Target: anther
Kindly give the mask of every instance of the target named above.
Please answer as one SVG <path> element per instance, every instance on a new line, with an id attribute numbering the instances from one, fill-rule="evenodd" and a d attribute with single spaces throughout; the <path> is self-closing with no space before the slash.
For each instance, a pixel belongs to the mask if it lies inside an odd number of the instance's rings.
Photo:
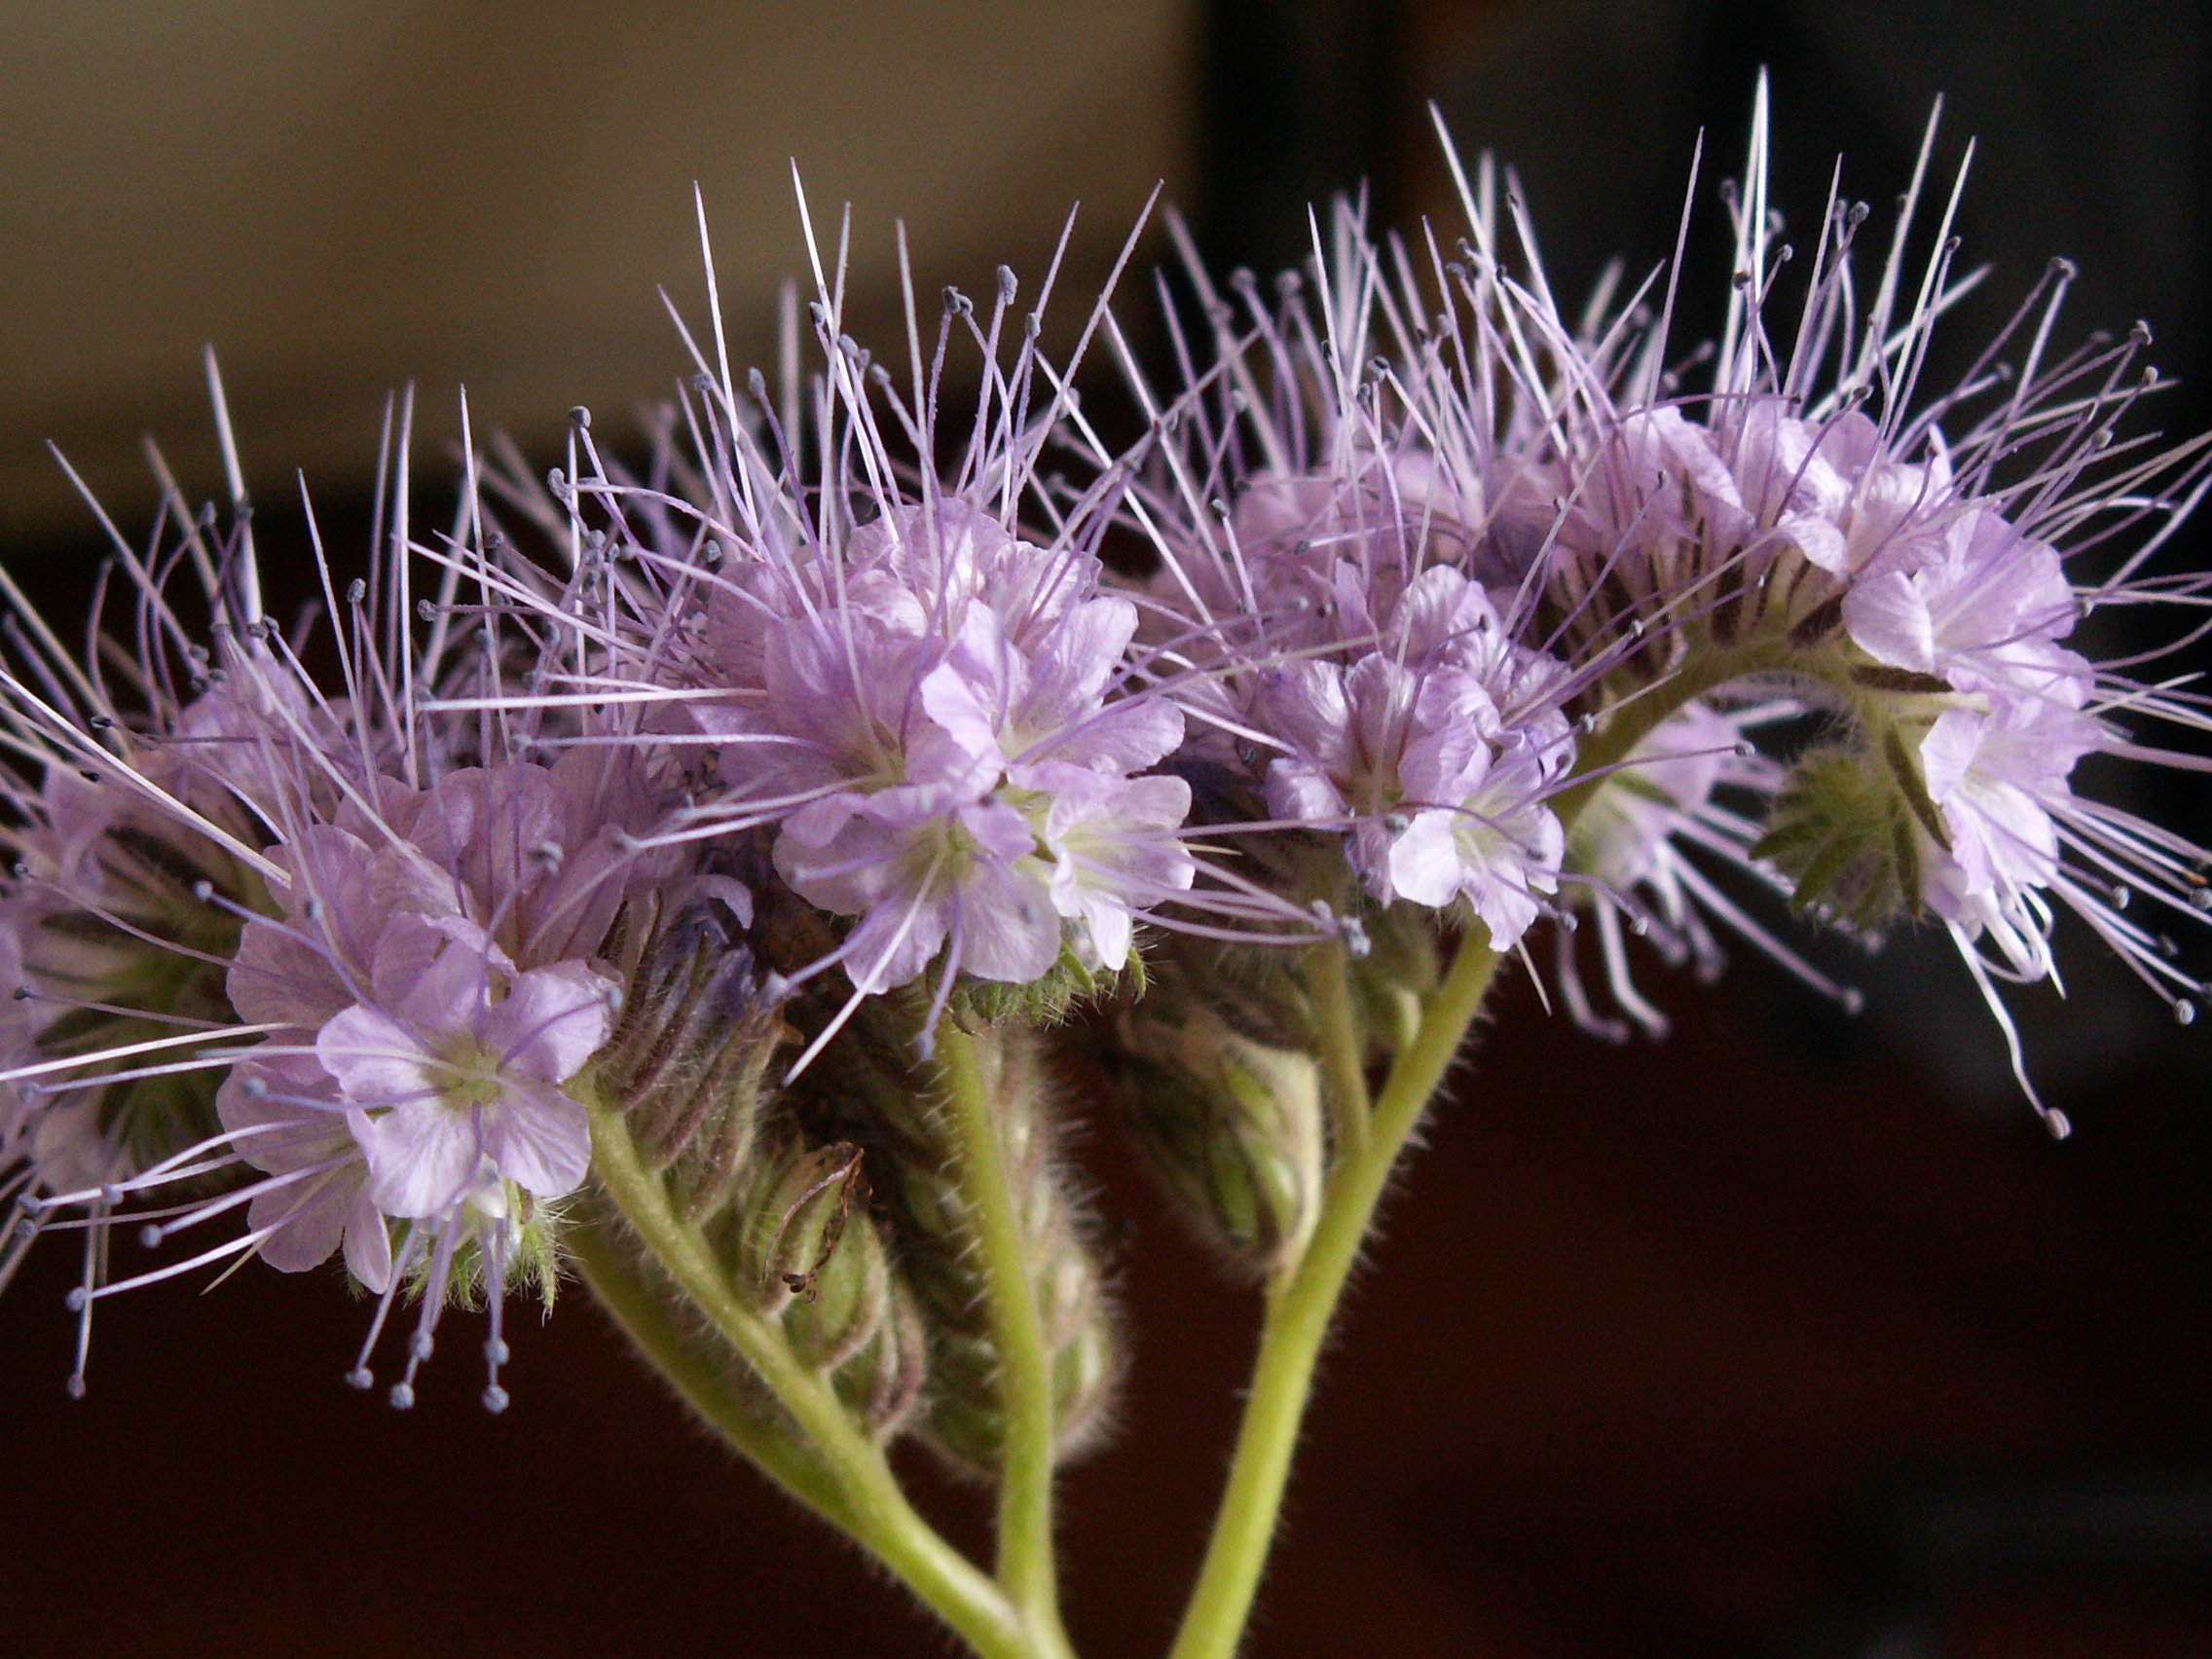
<path id="1" fill-rule="evenodd" d="M 86 1379 L 81 1371 L 74 1371 L 65 1379 L 64 1385 L 65 1392 L 73 1399 L 83 1399 L 87 1390 Z"/>
<path id="2" fill-rule="evenodd" d="M 426 1331 L 419 1329 L 410 1335 L 408 1343 L 408 1350 L 412 1358 L 419 1362 L 425 1362 L 431 1357 L 434 1346 L 433 1337 Z"/>
<path id="3" fill-rule="evenodd" d="M 2065 1140 L 2071 1135 L 2072 1127 L 2070 1120 L 2064 1112 L 2056 1109 L 2051 1109 L 2045 1116 L 2046 1125 L 2054 1140 Z"/>
<path id="4" fill-rule="evenodd" d="M 591 412 L 588 407 L 579 404 L 571 408 L 569 412 L 569 421 L 580 430 L 589 430 L 592 422 Z"/>
<path id="5" fill-rule="evenodd" d="M 71 1312 L 81 1312 L 89 1304 L 92 1294 L 84 1287 L 81 1285 L 70 1288 L 64 1299 L 65 1308 Z"/>
<path id="6" fill-rule="evenodd" d="M 137 1236 L 140 1247 L 150 1250 L 160 1247 L 164 1235 L 159 1225 L 149 1223 L 141 1227 Z"/>
<path id="7" fill-rule="evenodd" d="M 809 301 L 808 312 L 810 319 L 816 328 L 826 328 L 830 320 L 830 311 L 826 304 L 819 300 Z"/>
<path id="8" fill-rule="evenodd" d="M 1018 285 L 1015 274 L 1007 266 L 1002 264 L 997 268 L 996 275 L 999 294 L 1002 303 L 1011 305 L 1015 297 Z"/>
<path id="9" fill-rule="evenodd" d="M 212 883 L 204 878 L 194 882 L 190 891 L 195 901 L 203 903 L 209 903 L 213 896 Z"/>
<path id="10" fill-rule="evenodd" d="M 365 602 L 367 586 L 363 578 L 356 577 L 349 584 L 346 595 L 346 600 L 349 606 L 358 606 Z"/>
<path id="11" fill-rule="evenodd" d="M 557 868 L 562 865 L 565 855 L 563 848 L 551 839 L 534 844 L 529 850 L 529 855 L 533 862 L 544 867 Z"/>
<path id="12" fill-rule="evenodd" d="M 1839 1000 L 1840 1009 L 1847 1016 L 1856 1017 L 1863 1012 L 1865 1001 L 1863 993 L 1860 988 L 1853 986 L 1845 986 L 1842 990 Z"/>
<path id="13" fill-rule="evenodd" d="M 481 1397 L 484 1409 L 490 1414 L 497 1415 L 504 1412 L 511 1401 L 506 1389 L 496 1383 L 486 1385 Z"/>
<path id="14" fill-rule="evenodd" d="M 2173 1005 L 2173 1014 L 2178 1025 L 2187 1026 L 2193 1023 L 2196 1015 L 2196 1009 L 2194 1004 L 2187 998 L 2177 998 Z"/>
<path id="15" fill-rule="evenodd" d="M 2070 282 L 2078 276 L 2078 268 L 2074 261 L 2061 255 L 2049 260 L 2048 270 L 2050 275 L 2060 280 Z"/>
<path id="16" fill-rule="evenodd" d="M 94 730 L 103 731 L 113 728 L 117 722 L 110 717 L 101 715 L 92 715 L 89 719 L 88 723 Z"/>
<path id="17" fill-rule="evenodd" d="M 437 620 L 440 610 L 433 601 L 425 598 L 418 601 L 415 608 L 419 619 L 426 623 L 432 623 Z"/>
<path id="18" fill-rule="evenodd" d="M 1393 812 L 1383 815 L 1382 820 L 1383 827 L 1393 835 L 1404 834 L 1410 828 L 1410 820 L 1405 814 Z"/>
<path id="19" fill-rule="evenodd" d="M 89 784 L 97 785 L 102 782 L 102 774 L 92 768 L 80 768 L 80 775 Z"/>
<path id="20" fill-rule="evenodd" d="M 870 366 L 868 373 L 868 378 L 871 384 L 879 387 L 888 387 L 891 384 L 891 376 L 887 367 L 879 362 Z"/>
<path id="21" fill-rule="evenodd" d="M 1042 333 L 1042 319 L 1040 313 L 1031 311 L 1024 318 L 1024 333 L 1026 340 L 1035 341 Z"/>
<path id="22" fill-rule="evenodd" d="M 19 984 L 15 989 L 13 995 L 15 1000 L 19 1002 L 30 1000 L 37 994 L 34 988 L 28 984 Z"/>
<path id="23" fill-rule="evenodd" d="M 346 1374 L 345 1380 L 349 1385 L 359 1391 L 366 1391 L 374 1385 L 374 1375 L 366 1366 L 358 1366 Z"/>
<path id="24" fill-rule="evenodd" d="M 392 1385 L 388 1392 L 388 1402 L 392 1409 L 399 1411 L 406 1411 L 411 1409 L 415 1403 L 415 1392 L 411 1384 L 403 1382 Z"/>
<path id="25" fill-rule="evenodd" d="M 2111 889 L 2110 902 L 2115 910 L 2126 910 L 2131 898 L 2131 889 L 2123 885 L 2117 884 Z"/>
<path id="26" fill-rule="evenodd" d="M 248 1074 L 242 1077 L 240 1087 L 248 1099 L 260 1099 L 266 1097 L 269 1091 L 266 1080 L 258 1075 Z"/>
<path id="27" fill-rule="evenodd" d="M 509 1347 L 502 1339 L 491 1338 L 484 1343 L 484 1352 L 488 1361 L 495 1365 L 502 1365 L 508 1362 L 511 1357 Z"/>

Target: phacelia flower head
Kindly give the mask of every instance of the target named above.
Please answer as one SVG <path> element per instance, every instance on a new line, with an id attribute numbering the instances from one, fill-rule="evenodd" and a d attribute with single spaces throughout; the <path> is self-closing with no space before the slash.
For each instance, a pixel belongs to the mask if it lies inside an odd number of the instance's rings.
<path id="1" fill-rule="evenodd" d="M 832 920 L 822 948 L 774 962 L 790 988 L 834 967 L 854 997 L 795 1060 L 803 1070 L 866 997 L 921 980 L 929 989 L 921 1045 L 960 984 L 1044 987 L 1125 967 L 1136 923 L 1196 906 L 1241 916 L 1255 902 L 1230 882 L 1208 883 L 1182 834 L 1191 795 L 1185 780 L 1157 770 L 1186 735 L 1183 711 L 1144 671 L 1137 604 L 1105 586 L 1099 549 L 1127 483 L 1127 468 L 1110 464 L 1081 492 L 1047 482 L 1038 469 L 1047 446 L 1080 420 L 1077 394 L 1038 348 L 1042 312 L 1016 313 L 1016 278 L 1004 269 L 988 314 L 949 289 L 930 358 L 915 349 L 907 386 L 842 333 L 835 294 L 825 285 L 810 312 L 825 369 L 803 401 L 794 381 L 775 399 L 757 373 L 742 391 L 702 362 L 687 419 L 700 450 L 687 464 L 664 452 L 649 482 L 612 467 L 591 447 L 554 489 L 582 553 L 573 578 L 518 577 L 519 603 L 576 645 L 545 695 L 599 698 L 630 715 L 621 739 L 682 776 L 689 799 L 660 839 L 719 848 Z M 940 468 L 940 382 L 949 346 L 972 344 L 983 366 L 982 399 L 966 444 Z M 1275 922 L 1312 918 L 1261 899 Z"/>
<path id="2" fill-rule="evenodd" d="M 1958 387 L 1924 405 L 1914 395 L 1934 323 L 1981 274 L 1954 276 L 1949 206 L 1924 269 L 1905 262 L 1936 131 L 1933 122 L 1882 272 L 1862 313 L 1849 272 L 1866 208 L 1833 199 L 1822 218 L 1796 338 L 1784 349 L 1766 334 L 1766 308 L 1788 257 L 1766 199 L 1766 111 L 1762 86 L 1744 191 L 1732 193 L 1738 281 L 1708 391 L 1688 394 L 1665 373 L 1667 312 L 1647 329 L 1631 307 L 1592 351 L 1558 314 L 1540 278 L 1497 286 L 1542 372 L 1560 511 L 1526 578 L 1540 585 L 1542 624 L 1592 653 L 1612 648 L 1602 682 L 1583 708 L 1587 776 L 1616 778 L 1575 800 L 1607 824 L 1593 843 L 1609 907 L 1639 913 L 1617 883 L 1669 867 L 1677 890 L 1695 866 L 1677 854 L 1698 848 L 1789 890 L 1797 909 L 1870 936 L 1893 922 L 1930 916 L 1948 929 L 2020 1058 L 1993 979 L 2057 980 L 2048 941 L 2057 909 L 2073 911 L 2189 1017 L 2204 988 L 2128 898 L 2200 920 L 2199 851 L 2155 825 L 2076 794 L 2075 763 L 2092 753 L 2200 769 L 2202 762 L 2135 738 L 2141 722 L 2203 729 L 2196 697 L 2090 661 L 2069 639 L 2092 605 L 2190 603 L 2200 582 L 2141 574 L 2204 490 L 2211 454 L 2201 439 L 2165 449 L 2117 435 L 2120 420 L 2157 379 L 2133 367 L 2148 330 L 2055 357 L 2048 345 L 2073 268 L 2057 262 Z M 1756 721 L 1744 727 L 1795 735 L 1771 756 L 1722 762 L 1734 800 L 1717 820 L 1680 795 L 1663 812 L 1604 800 L 1634 794 L 1684 692 L 1722 712 L 1791 706 L 1822 723 Z M 1758 939 L 1814 983 L 1825 983 L 1719 895 L 1697 894 L 1699 907 Z M 1629 828 L 1662 828 L 1677 855 L 1630 854 Z M 1608 947 L 1608 977 L 1624 985 L 1617 948 Z"/>
<path id="3" fill-rule="evenodd" d="M 680 856 L 640 846 L 660 806 L 637 754 L 572 742 L 591 730 L 588 711 L 490 719 L 482 692 L 507 671 L 510 641 L 448 628 L 449 581 L 422 635 L 398 627 L 418 548 L 396 516 L 383 591 L 352 583 L 339 650 L 346 695 L 326 696 L 264 620 L 243 525 L 215 545 L 210 523 L 173 512 L 202 571 L 213 648 L 191 646 L 192 622 L 144 566 L 121 552 L 155 628 L 135 680 L 149 706 L 119 709 L 32 624 L 48 653 L 6 682 L 17 751 L 44 758 L 42 778 L 14 789 L 16 873 L 0 894 L 0 931 L 19 991 L 10 1005 L 6 1181 L 28 1216 L 18 1233 L 82 1228 L 89 1266 L 75 1307 L 207 1265 L 255 1257 L 302 1272 L 342 1251 L 351 1276 L 381 1298 L 371 1346 L 398 1294 L 412 1286 L 424 1307 L 394 1401 L 404 1404 L 447 1299 L 485 1288 L 495 1309 L 487 1403 L 501 1405 L 499 1302 L 508 1279 L 527 1269 L 551 1290 L 553 1206 L 583 1180 L 590 1156 L 584 1107 L 563 1089 L 610 1036 L 623 971 L 603 957 L 626 905 L 675 872 Z M 112 1227 L 130 1205 L 148 1247 L 243 1211 L 243 1232 L 127 1278 L 108 1274 Z M 428 549 L 456 578 L 473 548 Z M 191 700 L 169 694 L 181 659 Z"/>

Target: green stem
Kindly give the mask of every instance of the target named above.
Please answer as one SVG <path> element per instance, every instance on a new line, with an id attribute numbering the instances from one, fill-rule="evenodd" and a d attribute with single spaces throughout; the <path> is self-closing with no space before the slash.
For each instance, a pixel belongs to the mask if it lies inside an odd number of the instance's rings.
<path id="1" fill-rule="evenodd" d="M 707 1239 L 678 1213 L 660 1177 L 645 1165 L 617 1112 L 592 1110 L 593 1174 L 631 1231 L 690 1302 L 752 1368 L 804 1434 L 835 1484 L 841 1510 L 832 1518 L 884 1564 L 986 1659 L 1039 1659 L 1055 1651 L 1033 1642 L 1022 1621 L 996 1585 L 949 1545 L 908 1503 L 879 1446 L 856 1423 L 827 1379 L 797 1361 L 779 1324 L 762 1315 L 733 1288 Z M 625 1307 L 609 1304 L 610 1313 L 625 1320 Z"/>
<path id="2" fill-rule="evenodd" d="M 1449 1068 L 1494 975 L 1500 957 L 1484 940 L 1466 937 L 1449 975 L 1425 1004 L 1419 1033 L 1401 1052 L 1375 1105 L 1371 1137 L 1357 1153 L 1338 1164 L 1315 1235 L 1292 1276 L 1271 1287 L 1260 1349 L 1227 1486 L 1207 1554 L 1169 1659 L 1230 1659 L 1236 1649 L 1273 1535 L 1299 1426 L 1331 1317 L 1399 1153 Z"/>
<path id="3" fill-rule="evenodd" d="M 1367 1140 L 1371 1111 L 1363 1044 L 1353 1004 L 1348 953 L 1341 940 L 1331 940 L 1309 948 L 1308 981 L 1318 1028 L 1320 1055 L 1335 1138 L 1335 1156 L 1341 1161 L 1357 1153 Z"/>
<path id="4" fill-rule="evenodd" d="M 1500 957 L 1486 941 L 1468 937 L 1444 982 L 1423 1004 L 1419 1030 L 1400 1053 L 1372 1108 L 1367 1136 L 1345 1139 L 1315 1235 L 1291 1275 L 1271 1285 L 1251 1387 L 1214 1531 L 1170 1659 L 1231 1659 L 1240 1639 L 1270 1546 L 1315 1365 L 1336 1306 L 1396 1160 L 1445 1075 L 1493 980 Z M 1764 640 L 1696 654 L 1666 681 L 1614 707 L 1602 726 L 1579 745 L 1579 776 L 1549 802 L 1568 833 L 1606 778 L 1658 725 L 1695 696 L 1737 679 L 1775 668 L 1782 655 L 1775 641 Z M 1366 1102 L 1365 1081 L 1352 1036 L 1347 970 L 1322 946 L 1309 959 L 1317 965 L 1309 979 L 1319 1022 L 1321 1057 L 1333 1097 Z"/>
<path id="5" fill-rule="evenodd" d="M 749 1400 L 731 1384 L 724 1359 L 681 1326 L 612 1222 L 596 1214 L 568 1229 L 562 1241 L 593 1294 L 639 1349 L 697 1414 L 782 1490 L 834 1527 L 852 1530 L 843 1492 L 827 1466 L 761 1415 L 762 1401 Z"/>
<path id="6" fill-rule="evenodd" d="M 1005 1143 L 982 1078 L 974 1038 L 947 1015 L 937 1028 L 936 1055 L 960 1154 L 958 1179 L 971 1213 L 988 1293 L 988 1313 L 999 1359 L 998 1379 L 1005 1428 L 999 1479 L 997 1578 L 1029 1626 L 1042 1653 L 1072 1654 L 1059 1621 L 1053 1541 L 1052 1491 L 1056 1434 L 1052 1363 L 1006 1163 Z"/>

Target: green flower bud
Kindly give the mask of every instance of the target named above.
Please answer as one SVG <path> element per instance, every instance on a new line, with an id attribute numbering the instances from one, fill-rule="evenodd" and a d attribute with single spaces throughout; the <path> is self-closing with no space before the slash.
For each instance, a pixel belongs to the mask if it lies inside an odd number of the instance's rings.
<path id="1" fill-rule="evenodd" d="M 1232 1261 L 1260 1275 L 1280 1272 L 1300 1258 L 1317 1221 L 1325 1181 L 1324 1112 L 1318 1065 L 1310 1053 L 1243 1037 L 1206 1008 L 1169 1008 L 1158 1018 L 1143 1004 L 1121 1020 L 1120 1085 L 1126 1115 L 1136 1138 L 1199 1234 Z"/>
<path id="2" fill-rule="evenodd" d="M 1418 1033 L 1423 1000 L 1437 988 L 1440 973 L 1436 913 L 1403 901 L 1388 906 L 1363 905 L 1359 914 L 1369 944 L 1368 952 L 1348 964 L 1356 1011 L 1367 1048 L 1386 1055 L 1398 1051 Z"/>
<path id="3" fill-rule="evenodd" d="M 912 1058 L 912 1009 L 892 998 L 865 1005 L 848 1031 L 787 1094 L 787 1104 L 811 1135 L 863 1146 L 878 1207 L 926 1339 L 928 1384 L 916 1430 L 956 1468 L 987 1476 L 997 1465 L 1004 1437 L 988 1288 L 969 1199 L 961 1188 L 959 1140 L 931 1073 Z M 1070 1451 L 1096 1430 L 1116 1374 L 1118 1349 L 1100 1266 L 1055 1152 L 1051 1105 L 1038 1034 L 1024 1024 L 979 1030 L 974 1040 L 983 1087 L 1001 1135 L 1001 1155 L 1054 1369 L 1060 1449 Z"/>
<path id="4" fill-rule="evenodd" d="M 902 1426 L 919 1397 L 926 1371 L 926 1349 L 912 1297 L 895 1275 L 869 1202 L 865 1155 L 849 1141 L 809 1148 L 793 1136 L 773 1141 L 749 1161 L 726 1208 L 708 1232 L 736 1288 L 766 1315 L 780 1322 L 798 1361 L 831 1377 L 839 1394 L 873 1433 L 886 1438 Z"/>
<path id="5" fill-rule="evenodd" d="M 773 1004 L 762 995 L 761 977 L 746 942 L 734 936 L 718 902 L 688 903 L 643 934 L 620 1021 L 595 1063 L 606 1095 L 622 1107 L 643 1156 L 656 1168 L 669 1171 L 676 1199 L 694 1220 L 710 1217 L 729 1201 L 753 1147 L 763 1109 L 767 1067 L 789 1033 Z"/>
<path id="6" fill-rule="evenodd" d="M 1825 744 L 1809 751 L 1792 766 L 1774 799 L 1765 835 L 1751 849 L 1753 857 L 1769 860 L 1794 883 L 1793 906 L 1830 915 L 1862 930 L 1877 927 L 1902 913 L 1920 916 L 1926 846 L 1949 847 L 1947 830 L 1927 790 L 1917 759 L 1899 726 L 1890 725 L 1877 738 L 1859 732 L 1857 741 Z"/>

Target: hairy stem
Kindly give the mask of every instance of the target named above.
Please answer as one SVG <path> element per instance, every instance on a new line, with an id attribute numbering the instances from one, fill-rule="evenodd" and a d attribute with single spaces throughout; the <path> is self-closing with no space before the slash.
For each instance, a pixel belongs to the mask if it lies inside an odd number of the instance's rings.
<path id="1" fill-rule="evenodd" d="M 1271 1286 L 1258 1356 L 1221 1509 L 1171 1659 L 1230 1659 L 1238 1644 L 1270 1547 L 1314 1370 L 1334 1310 L 1398 1156 L 1440 1084 L 1493 979 L 1500 957 L 1478 933 L 1464 939 L 1450 973 L 1424 1004 L 1419 1031 L 1400 1054 L 1375 1103 L 1371 1133 L 1363 1146 L 1338 1163 L 1314 1236 L 1293 1273 Z"/>
<path id="2" fill-rule="evenodd" d="M 1043 1653 L 1067 1655 L 1070 1650 L 1059 1621 L 1053 1541 L 1052 1493 L 1055 1435 L 1052 1363 L 1005 1158 L 1005 1143 L 984 1084 L 975 1039 L 946 1016 L 936 1035 L 936 1056 L 960 1155 L 957 1178 L 975 1226 L 988 1295 L 989 1317 L 1000 1365 L 998 1378 L 1005 1431 L 999 1474 L 997 1578 L 1028 1625 Z"/>
<path id="3" fill-rule="evenodd" d="M 732 1286 L 706 1238 L 678 1213 L 660 1177 L 645 1165 L 618 1113 L 599 1108 L 592 1111 L 593 1169 L 601 1189 L 639 1242 L 682 1294 L 751 1367 L 798 1427 L 834 1483 L 839 1508 L 830 1518 L 874 1555 L 985 1659 L 1057 1659 L 1056 1650 L 1038 1645 L 998 1587 L 933 1530 L 908 1502 L 878 1445 L 856 1423 L 827 1379 L 797 1361 L 780 1325 L 762 1315 Z M 608 1309 L 646 1346 L 651 1333 L 631 1328 L 623 1303 L 614 1300 Z"/>
<path id="4" fill-rule="evenodd" d="M 1222 1504 L 1171 1659 L 1230 1659 L 1238 1644 L 1273 1536 L 1299 1427 L 1310 1391 L 1313 1368 L 1342 1292 L 1398 1156 L 1438 1088 L 1482 1003 L 1501 959 L 1483 937 L 1469 935 L 1443 983 L 1423 1004 L 1419 1033 L 1400 1052 L 1357 1140 L 1345 1133 L 1313 1241 L 1291 1272 L 1269 1287 L 1259 1351 Z M 1549 802 L 1567 832 L 1613 770 L 1664 720 L 1703 691 L 1777 666 L 1773 643 L 1754 642 L 1729 649 L 1707 648 L 1664 680 L 1612 709 L 1604 724 L 1582 744 L 1577 776 Z M 1309 979 L 1319 1020 L 1321 1057 L 1333 1098 L 1367 1103 L 1365 1081 L 1351 1034 L 1348 979 L 1340 945 L 1317 947 Z"/>
<path id="5" fill-rule="evenodd" d="M 1363 1044 L 1353 1005 L 1348 952 L 1342 940 L 1329 940 L 1309 949 L 1307 980 L 1318 1027 L 1319 1049 L 1338 1160 L 1353 1157 L 1367 1141 L 1371 1111 Z"/>

